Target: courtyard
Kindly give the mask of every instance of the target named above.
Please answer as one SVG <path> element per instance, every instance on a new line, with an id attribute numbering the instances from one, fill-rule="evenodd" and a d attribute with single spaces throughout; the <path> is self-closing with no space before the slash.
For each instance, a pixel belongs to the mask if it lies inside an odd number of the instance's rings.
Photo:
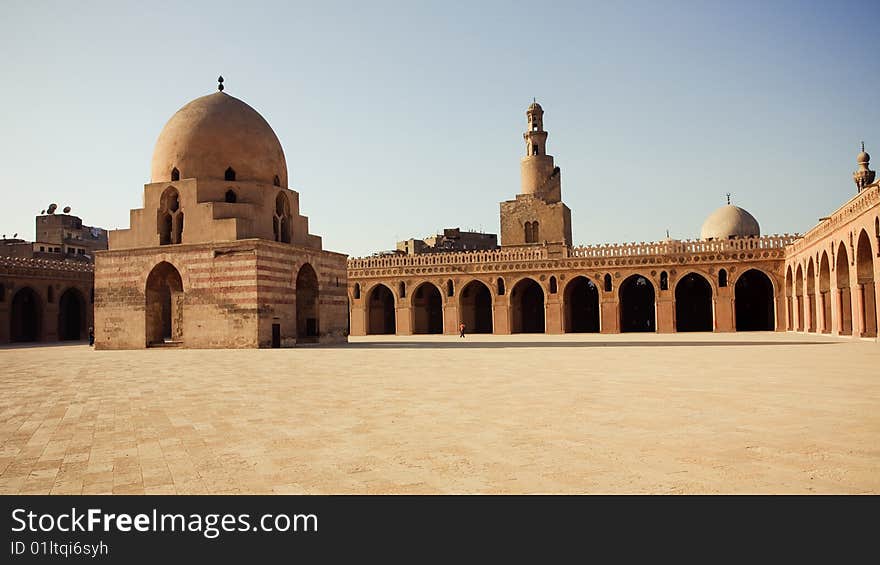
<path id="1" fill-rule="evenodd" d="M 880 493 L 880 345 L 872 341 L 789 333 L 696 334 L 444 336 L 352 338 L 349 345 L 267 350 L 190 350 L 94 351 L 85 344 L 0 348 L 0 494 L 145 494 L 624 493 Z"/>

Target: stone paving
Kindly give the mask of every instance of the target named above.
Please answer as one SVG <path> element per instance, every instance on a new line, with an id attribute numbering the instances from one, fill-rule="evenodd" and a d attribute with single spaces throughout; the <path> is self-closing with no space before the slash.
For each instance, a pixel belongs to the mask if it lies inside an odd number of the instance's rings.
<path id="1" fill-rule="evenodd" d="M 0 348 L 0 494 L 400 493 L 880 493 L 880 343 L 809 335 L 760 333 L 740 334 L 541 336 L 455 336 L 359 338 L 347 346 L 264 350 L 200 350 L 94 351 L 85 345 Z"/>

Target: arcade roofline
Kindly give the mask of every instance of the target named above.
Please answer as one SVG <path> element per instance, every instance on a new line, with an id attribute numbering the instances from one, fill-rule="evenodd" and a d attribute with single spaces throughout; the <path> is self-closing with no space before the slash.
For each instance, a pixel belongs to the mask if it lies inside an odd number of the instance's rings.
<path id="1" fill-rule="evenodd" d="M 776 235 L 720 240 L 674 240 L 655 242 L 586 245 L 563 249 L 562 255 L 556 258 L 609 258 L 620 257 L 685 255 L 710 252 L 719 253 L 752 250 L 782 250 L 798 238 L 799 234 Z M 407 256 L 351 258 L 348 262 L 348 270 L 357 269 L 460 264 L 497 263 L 513 261 L 545 260 L 550 258 L 550 247 L 536 246 L 528 248 L 503 249 L 487 251 L 469 251 Z"/>
<path id="2" fill-rule="evenodd" d="M 94 264 L 85 262 L 32 258 L 27 258 L 3 256 L 0 259 L 0 267 L 10 269 L 34 269 L 83 272 L 90 273 L 94 271 Z"/>

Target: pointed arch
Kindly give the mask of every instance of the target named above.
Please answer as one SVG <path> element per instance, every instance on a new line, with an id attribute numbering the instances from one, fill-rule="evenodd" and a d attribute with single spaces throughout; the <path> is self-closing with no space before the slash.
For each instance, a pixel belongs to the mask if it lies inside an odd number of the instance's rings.
<path id="1" fill-rule="evenodd" d="M 367 316 L 368 320 L 367 331 L 369 335 L 396 334 L 396 314 L 395 297 L 392 291 L 383 284 L 379 283 L 370 288 L 367 294 Z"/>
<path id="2" fill-rule="evenodd" d="M 180 204 L 180 197 L 176 188 L 170 185 L 162 194 L 160 198 L 160 207 L 157 213 L 157 231 L 159 235 L 159 245 L 178 244 L 182 243 L 183 223 L 184 214 Z"/>
<path id="3" fill-rule="evenodd" d="M 656 332 L 656 322 L 655 291 L 654 286 L 648 278 L 639 274 L 629 276 L 619 287 L 620 323 L 621 332 Z"/>
<path id="4" fill-rule="evenodd" d="M 789 265 L 786 271 L 785 286 L 786 308 L 786 326 L 787 330 L 791 331 L 795 329 L 793 297 L 794 295 L 794 279 L 791 265 Z"/>
<path id="5" fill-rule="evenodd" d="M 10 341 L 15 342 L 27 342 L 42 341 L 42 325 L 43 303 L 39 294 L 33 288 L 25 286 L 17 290 L 12 297 L 10 309 Z"/>
<path id="6" fill-rule="evenodd" d="M 184 311 L 185 297 L 181 276 L 178 270 L 171 263 L 163 261 L 154 266 L 147 277 L 145 291 L 145 316 L 146 328 L 145 333 L 147 346 L 168 342 L 182 342 L 184 337 Z"/>
<path id="7" fill-rule="evenodd" d="M 224 173 L 224 180 L 227 181 L 235 181 L 236 179 L 236 173 L 234 169 L 230 166 L 231 167 L 228 167 Z"/>
<path id="8" fill-rule="evenodd" d="M 846 245 L 842 240 L 838 247 L 835 270 L 836 274 L 838 317 L 838 333 L 841 335 L 852 335 L 853 328 L 852 323 L 853 317 L 850 282 L 849 261 Z"/>
<path id="9" fill-rule="evenodd" d="M 527 277 L 520 280 L 512 287 L 510 301 L 511 333 L 545 333 L 545 296 L 540 284 L 531 278 Z"/>
<path id="10" fill-rule="evenodd" d="M 806 275 L 806 308 L 808 313 L 808 317 L 805 324 L 809 332 L 817 332 L 817 309 L 815 285 L 815 272 L 813 258 L 809 259 Z"/>
<path id="11" fill-rule="evenodd" d="M 317 275 L 314 269 L 308 262 L 300 267 L 296 279 L 295 287 L 297 330 L 297 342 L 317 342 L 319 335 L 319 284 Z"/>
<path id="12" fill-rule="evenodd" d="M 870 238 L 867 231 L 863 229 L 859 234 L 856 255 L 856 270 L 858 289 L 861 298 L 860 327 L 862 337 L 877 337 L 878 319 L 874 271 L 874 258 L 875 254 L 872 249 Z"/>
<path id="13" fill-rule="evenodd" d="M 710 332 L 714 330 L 713 309 L 713 290 L 708 280 L 700 274 L 692 272 L 680 278 L 677 282 L 675 288 L 675 320 L 677 332 Z"/>
<path id="14" fill-rule="evenodd" d="M 472 280 L 462 287 L 459 293 L 459 302 L 460 322 L 464 323 L 468 332 L 473 333 L 493 333 L 493 314 L 492 297 L 489 287 L 480 280 Z"/>
<path id="15" fill-rule="evenodd" d="M 823 251 L 820 262 L 819 273 L 819 308 L 822 333 L 830 333 L 831 329 L 832 313 L 832 305 L 830 292 L 831 288 L 830 265 L 827 252 Z"/>
<path id="16" fill-rule="evenodd" d="M 78 340 L 83 339 L 87 332 L 87 309 L 85 298 L 79 290 L 73 287 L 68 287 L 61 295 L 59 299 L 58 324 L 58 330 L 57 334 L 59 340 Z"/>
<path id="17" fill-rule="evenodd" d="M 276 195 L 275 206 L 275 210 L 273 220 L 273 229 L 275 241 L 286 243 L 291 243 L 291 216 L 289 199 L 282 190 Z"/>
<path id="18" fill-rule="evenodd" d="M 176 167 L 172 169 L 170 179 L 172 181 L 179 181 L 180 179 L 180 175 L 179 171 Z"/>
<path id="19" fill-rule="evenodd" d="M 775 329 L 774 291 L 773 282 L 767 274 L 757 269 L 749 269 L 738 277 L 734 286 L 735 316 L 736 331 L 771 331 Z"/>
<path id="20" fill-rule="evenodd" d="M 797 267 L 795 277 L 795 292 L 797 316 L 797 331 L 805 331 L 805 314 L 806 310 L 805 306 L 804 287 L 804 274 L 802 266 L 800 263 Z"/>
<path id="21" fill-rule="evenodd" d="M 600 331 L 599 289 L 587 276 L 579 275 L 568 281 L 563 291 L 564 329 L 565 333 L 596 333 Z"/>
<path id="22" fill-rule="evenodd" d="M 412 321 L 413 334 L 443 334 L 443 304 L 441 291 L 435 284 L 428 282 L 422 282 L 412 293 L 411 301 Z"/>

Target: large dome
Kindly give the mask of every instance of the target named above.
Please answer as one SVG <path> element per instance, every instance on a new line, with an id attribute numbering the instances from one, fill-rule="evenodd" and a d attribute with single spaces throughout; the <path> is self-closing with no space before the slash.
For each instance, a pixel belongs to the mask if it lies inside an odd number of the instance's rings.
<path id="1" fill-rule="evenodd" d="M 739 207 L 729 204 L 719 208 L 709 215 L 703 224 L 701 234 L 701 239 L 727 239 L 733 237 L 752 237 L 760 235 L 760 228 L 756 219 L 747 211 Z"/>
<path id="2" fill-rule="evenodd" d="M 275 133 L 263 117 L 246 103 L 223 92 L 217 92 L 193 100 L 177 111 L 165 125 L 155 146 L 151 168 L 151 182 L 163 182 L 172 180 L 172 170 L 176 168 L 180 178 L 224 179 L 228 168 L 232 168 L 236 181 L 272 183 L 277 175 L 279 186 L 287 187 L 287 167 L 282 147 Z"/>

